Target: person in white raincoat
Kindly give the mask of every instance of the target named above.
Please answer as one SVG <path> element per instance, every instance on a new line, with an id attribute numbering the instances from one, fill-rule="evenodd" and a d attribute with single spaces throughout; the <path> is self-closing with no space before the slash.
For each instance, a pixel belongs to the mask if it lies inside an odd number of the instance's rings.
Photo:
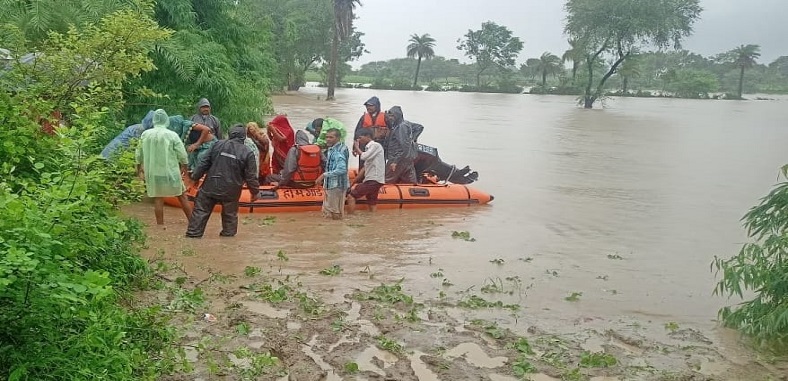
<path id="1" fill-rule="evenodd" d="M 165 110 L 159 109 L 154 112 L 153 119 L 153 128 L 142 133 L 136 152 L 137 173 L 145 182 L 147 195 L 154 199 L 154 209 L 157 225 L 163 225 L 164 197 L 177 197 L 187 218 L 191 218 L 192 208 L 185 195 L 185 186 L 182 179 L 182 174 L 187 170 L 187 153 L 183 142 L 176 133 L 168 129 L 169 118 Z"/>

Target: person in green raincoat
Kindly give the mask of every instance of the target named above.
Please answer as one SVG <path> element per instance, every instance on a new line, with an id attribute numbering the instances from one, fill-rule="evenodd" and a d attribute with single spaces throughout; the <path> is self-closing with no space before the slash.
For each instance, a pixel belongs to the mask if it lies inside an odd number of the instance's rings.
<path id="1" fill-rule="evenodd" d="M 345 142 L 347 134 L 345 126 L 338 120 L 331 118 L 318 118 L 309 123 L 308 123 L 305 129 L 311 134 L 316 137 L 314 144 L 318 145 L 325 150 L 327 146 L 325 138 L 326 134 L 329 129 L 335 129 L 339 131 L 340 135 L 340 142 Z"/>
<path id="2" fill-rule="evenodd" d="M 157 225 L 163 225 L 164 197 L 177 197 L 187 218 L 191 218 L 192 208 L 185 195 L 185 187 L 181 174 L 186 171 L 187 153 L 182 141 L 176 133 L 168 129 L 171 120 L 163 109 L 159 109 L 154 112 L 153 119 L 153 128 L 142 132 L 136 151 L 137 173 L 145 182 L 147 195 L 154 199 L 154 209 Z"/>

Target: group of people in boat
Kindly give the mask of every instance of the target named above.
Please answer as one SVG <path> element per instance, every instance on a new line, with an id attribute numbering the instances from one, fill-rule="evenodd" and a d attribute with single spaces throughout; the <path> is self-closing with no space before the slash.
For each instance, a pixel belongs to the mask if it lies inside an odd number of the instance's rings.
<path id="1" fill-rule="evenodd" d="M 352 148 L 345 145 L 347 130 L 341 122 L 332 118 L 318 118 L 308 123 L 304 130 L 294 130 L 286 115 L 276 115 L 263 130 L 256 122 L 232 125 L 226 138 L 222 134 L 221 122 L 212 112 L 209 101 L 201 98 L 197 105 L 197 111 L 189 120 L 180 115 L 169 116 L 164 109 L 151 110 L 139 124 L 128 127 L 106 147 L 102 155 L 108 159 L 117 148 L 129 145 L 130 139 L 140 137 L 135 154 L 138 174 L 145 181 L 147 195 L 154 199 L 156 224 L 163 224 L 164 197 L 177 197 L 189 222 L 186 237 L 201 238 L 215 204 L 222 204 L 222 236 L 234 236 L 237 232 L 239 198 L 246 183 L 253 203 L 259 197 L 261 185 L 271 185 L 269 192 L 284 188 L 322 187 L 324 217 L 341 220 L 346 212 L 353 213 L 356 199 L 365 198 L 370 211 L 375 211 L 379 190 L 385 184 L 403 183 L 412 184 L 420 182 L 416 167 L 420 149 L 417 140 L 423 129 L 422 125 L 405 120 L 401 107 L 395 106 L 384 112 L 378 97 L 372 97 L 364 103 L 366 110 L 359 120 L 353 133 Z M 202 183 L 192 208 L 186 197 L 184 178 Z M 465 183 L 475 180 L 477 175 L 466 168 L 458 171 L 452 166 L 451 175 Z M 347 164 L 351 153 L 359 158 L 359 170 L 351 183 Z"/>

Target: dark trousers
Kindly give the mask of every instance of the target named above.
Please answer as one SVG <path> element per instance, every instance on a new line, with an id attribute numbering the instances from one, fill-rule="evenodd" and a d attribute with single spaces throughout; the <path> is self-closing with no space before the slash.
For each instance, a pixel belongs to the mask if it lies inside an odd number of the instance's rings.
<path id="1" fill-rule="evenodd" d="M 237 200 L 231 201 L 225 201 L 211 197 L 200 191 L 195 200 L 194 209 L 187 229 L 186 236 L 191 237 L 202 237 L 211 214 L 216 204 L 222 204 L 221 216 L 222 220 L 222 227 L 221 236 L 236 236 L 238 225 L 238 212 L 239 204 Z"/>
<path id="2" fill-rule="evenodd" d="M 417 178 L 413 161 L 397 162 L 396 170 L 392 172 L 388 163 L 387 162 L 385 173 L 385 184 L 417 184 Z"/>

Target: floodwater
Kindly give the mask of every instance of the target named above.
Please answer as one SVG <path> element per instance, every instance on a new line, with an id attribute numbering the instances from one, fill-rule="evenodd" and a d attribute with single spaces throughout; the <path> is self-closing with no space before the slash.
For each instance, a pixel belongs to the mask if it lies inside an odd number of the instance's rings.
<path id="1" fill-rule="evenodd" d="M 779 169 L 786 161 L 788 101 L 706 101 L 659 99 L 611 99 L 604 109 L 584 110 L 577 107 L 574 97 L 338 89 L 336 102 L 324 102 L 325 88 L 305 88 L 296 94 L 274 97 L 275 112 L 287 114 L 296 129 L 314 118 L 329 116 L 341 120 L 352 130 L 364 110 L 362 103 L 373 94 L 379 96 L 385 108 L 400 104 L 407 119 L 426 126 L 419 142 L 438 147 L 442 160 L 478 171 L 481 178 L 473 186 L 496 196 L 490 206 L 416 210 L 382 210 L 373 216 L 363 210 L 341 222 L 324 220 L 317 212 L 278 214 L 273 222 L 262 215 L 242 215 L 239 235 L 232 239 L 218 237 L 220 215 L 213 215 L 204 239 L 190 242 L 181 237 L 186 225 L 179 209 L 166 209 L 167 230 L 154 229 L 150 244 L 170 248 L 185 243 L 194 249 L 183 256 L 184 265 L 210 272 L 242 273 L 246 265 L 300 274 L 305 284 L 343 296 L 348 290 L 404 278 L 404 288 L 421 298 L 437 298 L 440 291 L 456 301 L 464 291 L 523 305 L 518 320 L 560 331 L 589 320 L 614 321 L 625 319 L 693 327 L 717 338 L 728 334 L 715 326 L 718 308 L 736 301 L 712 295 L 716 279 L 709 266 L 715 255 L 727 257 L 736 253 L 746 238 L 739 218 L 776 184 Z M 479 293 L 482 286 L 495 282 L 514 294 L 500 297 Z M 153 220 L 152 204 L 139 204 L 129 210 L 150 224 Z M 338 263 L 344 271 L 339 277 L 318 276 L 317 272 Z M 452 231 L 469 231 L 475 243 L 452 238 Z M 290 260 L 271 262 L 281 249 Z M 573 302 L 564 299 L 572 293 L 582 294 Z M 504 321 L 510 313 L 499 311 Z"/>

